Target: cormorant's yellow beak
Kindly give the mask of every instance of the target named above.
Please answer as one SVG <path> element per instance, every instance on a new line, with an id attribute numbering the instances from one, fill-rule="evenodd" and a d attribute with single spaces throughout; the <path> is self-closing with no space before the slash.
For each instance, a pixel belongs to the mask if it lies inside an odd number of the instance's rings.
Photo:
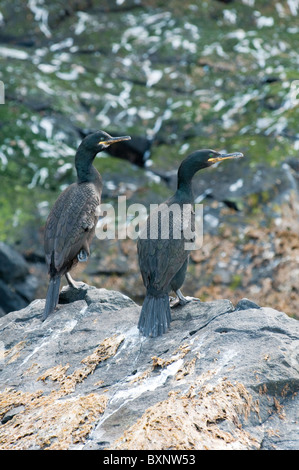
<path id="1" fill-rule="evenodd" d="M 100 140 L 99 145 L 103 145 L 108 146 L 114 143 L 122 141 L 131 140 L 131 137 L 129 136 L 122 136 L 118 137 L 112 137 L 108 139 L 105 141 L 101 141 Z"/>
<path id="2" fill-rule="evenodd" d="M 228 159 L 232 159 L 241 158 L 245 156 L 240 152 L 234 152 L 236 153 L 224 154 L 220 154 L 212 157 L 208 159 L 208 162 L 213 163 L 217 163 L 215 162 L 222 161 Z"/>

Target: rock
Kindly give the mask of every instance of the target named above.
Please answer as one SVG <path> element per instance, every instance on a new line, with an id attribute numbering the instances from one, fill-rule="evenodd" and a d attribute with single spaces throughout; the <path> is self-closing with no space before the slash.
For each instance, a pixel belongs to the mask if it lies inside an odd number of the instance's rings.
<path id="1" fill-rule="evenodd" d="M 63 289 L 64 302 L 45 322 L 41 321 L 45 300 L 36 300 L 22 310 L 9 313 L 0 319 L 0 345 L 4 351 L 0 359 L 0 449 L 261 449 L 297 449 L 299 445 L 299 370 L 298 365 L 299 323 L 285 314 L 268 307 L 259 307 L 248 299 L 242 299 L 237 309 L 229 300 L 206 302 L 193 302 L 172 310 L 173 320 L 169 331 L 160 338 L 143 338 L 136 327 L 141 307 L 119 292 L 84 285 L 77 300 L 73 300 L 70 289 Z"/>
<path id="2" fill-rule="evenodd" d="M 0 317 L 4 316 L 6 313 L 0 306 Z"/>
<path id="3" fill-rule="evenodd" d="M 24 257 L 12 247 L 5 243 L 0 242 L 0 311 L 8 312 L 21 309 L 34 299 L 36 290 L 38 286 L 37 278 L 29 273 L 29 267 Z"/>
<path id="4" fill-rule="evenodd" d="M 36 277 L 34 275 L 28 274 L 24 280 L 15 283 L 14 285 L 16 292 L 22 296 L 25 300 L 29 302 L 33 300 L 35 295 L 36 290 L 38 286 L 38 281 Z"/>
<path id="5" fill-rule="evenodd" d="M 4 279 L 7 282 L 11 282 L 17 279 L 23 279 L 28 273 L 28 267 L 26 262 L 23 256 L 10 246 L 3 242 L 0 242 L 0 278 Z"/>
<path id="6" fill-rule="evenodd" d="M 66 304 L 74 302 L 79 300 L 83 300 L 86 296 L 88 289 L 88 285 L 81 283 L 82 284 L 79 289 L 75 289 L 68 286 L 63 287 L 60 292 L 59 299 L 59 303 L 62 304 Z"/>
<path id="7" fill-rule="evenodd" d="M 290 163 L 283 162 L 275 167 L 270 167 L 265 164 L 258 164 L 252 167 L 248 163 L 245 157 L 243 161 L 231 161 L 229 165 L 222 164 L 214 167 L 205 172 L 199 172 L 193 182 L 194 194 L 198 204 L 207 198 L 219 201 L 224 203 L 230 208 L 241 211 L 247 206 L 262 206 L 268 201 L 280 203 L 286 199 L 291 191 L 299 189 L 296 180 L 296 175 L 292 173 Z M 177 175 L 175 171 L 169 177 L 168 183 L 172 189 L 176 189 L 177 179 Z M 292 168 L 295 168 L 295 164 L 293 159 Z M 265 210 L 270 212 L 266 205 Z"/>
<path id="8" fill-rule="evenodd" d="M 139 136 L 131 136 L 131 140 L 127 141 L 119 142 L 112 146 L 107 148 L 107 153 L 118 158 L 125 159 L 138 166 L 144 167 L 146 160 L 149 158 L 152 142 L 153 141 L 145 137 Z"/>
<path id="9" fill-rule="evenodd" d="M 17 293 L 13 290 L 12 290 L 10 286 L 0 279 L 0 304 L 1 310 L 2 310 L 6 313 L 24 308 L 28 303 Z"/>
<path id="10" fill-rule="evenodd" d="M 236 306 L 236 310 L 257 309 L 260 309 L 261 307 L 254 302 L 246 298 L 244 298 L 239 301 Z"/>

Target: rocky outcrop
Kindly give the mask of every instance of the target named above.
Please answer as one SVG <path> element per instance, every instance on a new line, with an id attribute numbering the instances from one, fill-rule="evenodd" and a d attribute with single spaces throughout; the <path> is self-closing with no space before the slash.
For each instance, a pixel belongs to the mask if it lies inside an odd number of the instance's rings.
<path id="1" fill-rule="evenodd" d="M 4 242 L 0 242 L 0 317 L 11 311 L 21 309 L 34 299 L 35 293 L 38 283 L 36 277 L 30 273 L 29 267 L 26 261 L 22 255 L 12 247 Z"/>
<path id="2" fill-rule="evenodd" d="M 9 313 L 0 319 L 0 414 L 0 449 L 270 449 L 299 449 L 299 443 L 299 371 L 298 362 L 299 340 L 299 323 L 285 314 L 268 307 L 261 307 L 244 298 L 234 306 L 228 299 L 209 302 L 193 302 L 173 310 L 173 319 L 169 333 L 154 339 L 141 337 L 136 326 L 141 308 L 129 298 L 118 292 L 86 286 L 79 291 L 63 289 L 58 309 L 44 322 L 40 321 L 45 300 L 36 300 L 22 310 Z"/>

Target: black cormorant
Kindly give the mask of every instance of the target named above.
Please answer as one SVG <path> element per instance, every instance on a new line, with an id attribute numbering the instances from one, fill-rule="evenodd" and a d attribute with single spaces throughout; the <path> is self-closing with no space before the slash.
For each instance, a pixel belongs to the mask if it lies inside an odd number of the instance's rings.
<path id="1" fill-rule="evenodd" d="M 101 201 L 102 179 L 100 174 L 92 164 L 95 156 L 113 143 L 130 139 L 130 136 L 114 137 L 102 131 L 98 131 L 84 138 L 78 148 L 75 158 L 75 165 L 77 173 L 77 180 L 61 193 L 54 205 L 48 217 L 45 228 L 44 241 L 45 254 L 50 278 L 43 317 L 43 321 L 54 310 L 58 302 L 61 277 L 65 275 L 69 286 L 78 287 L 69 272 L 78 262 L 86 262 L 90 253 L 89 247 L 94 235 L 99 215 L 99 206 Z"/>
<path id="2" fill-rule="evenodd" d="M 177 189 L 174 195 L 149 214 L 145 227 L 141 230 L 137 244 L 138 257 L 141 274 L 146 290 L 146 296 L 143 303 L 138 325 L 140 332 L 145 336 L 159 336 L 166 332 L 171 322 L 171 316 L 169 298 L 170 291 L 174 291 L 178 299 L 178 303 L 183 304 L 189 301 L 181 293 L 180 288 L 184 281 L 189 259 L 189 251 L 185 249 L 185 242 L 191 242 L 184 237 L 185 231 L 183 225 L 183 205 L 193 206 L 194 201 L 191 182 L 195 172 L 227 159 L 238 158 L 244 156 L 240 153 L 222 154 L 209 149 L 194 151 L 182 162 L 178 170 L 178 176 Z M 167 217 L 169 221 L 169 237 L 161 236 L 161 221 Z M 179 215 L 171 214 L 169 207 L 176 204 L 179 208 Z M 150 231 L 158 221 L 156 238 L 151 238 Z M 194 212 L 191 212 L 191 229 L 193 233 L 195 223 Z"/>

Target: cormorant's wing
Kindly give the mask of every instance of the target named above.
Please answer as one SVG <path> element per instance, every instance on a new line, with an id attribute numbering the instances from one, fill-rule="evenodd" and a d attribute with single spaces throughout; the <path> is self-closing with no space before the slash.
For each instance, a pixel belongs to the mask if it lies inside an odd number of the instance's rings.
<path id="1" fill-rule="evenodd" d="M 79 185 L 75 183 L 67 188 L 59 197 L 55 203 L 51 211 L 46 224 L 45 233 L 45 246 L 46 260 L 49 267 L 53 259 L 54 261 L 54 268 L 59 272 L 65 265 L 75 258 L 85 242 L 90 236 L 90 232 L 94 230 L 98 219 L 96 211 L 100 203 L 100 196 L 93 183 L 83 183 Z"/>
<path id="2" fill-rule="evenodd" d="M 141 232 L 137 245 L 140 269 L 145 287 L 149 289 L 151 288 L 157 291 L 166 291 L 172 279 L 176 274 L 189 256 L 189 252 L 185 247 L 185 242 L 191 240 L 186 240 L 185 235 L 182 214 L 182 208 L 178 217 L 171 217 L 172 213 L 170 211 L 170 230 L 168 239 L 162 239 L 161 234 L 161 222 L 165 217 L 165 212 L 167 209 L 167 205 L 163 204 L 149 215 L 146 225 Z M 150 237 L 149 227 L 155 225 L 158 219 L 158 238 L 156 239 Z M 161 211 L 161 218 L 157 219 L 157 211 Z"/>

